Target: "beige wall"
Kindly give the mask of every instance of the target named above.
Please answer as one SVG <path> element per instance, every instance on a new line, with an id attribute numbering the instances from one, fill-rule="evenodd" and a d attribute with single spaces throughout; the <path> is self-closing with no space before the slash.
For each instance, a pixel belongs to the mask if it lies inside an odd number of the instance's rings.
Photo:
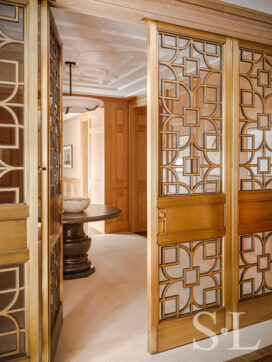
<path id="1" fill-rule="evenodd" d="M 64 121 L 63 126 L 63 146 L 73 145 L 73 159 L 72 168 L 63 168 L 63 197 L 74 197 L 81 196 L 80 193 L 80 116 L 76 116 L 71 118 Z"/>
<path id="2" fill-rule="evenodd" d="M 89 150 L 88 154 L 89 166 L 89 171 L 88 184 L 89 196 L 92 204 L 105 204 L 105 158 L 104 135 L 104 108 L 99 108 L 94 111 L 90 112 L 89 125 L 89 131 L 88 146 Z M 105 233 L 105 222 L 103 221 L 96 222 L 90 223 L 91 227 L 96 229 L 101 232 Z"/>

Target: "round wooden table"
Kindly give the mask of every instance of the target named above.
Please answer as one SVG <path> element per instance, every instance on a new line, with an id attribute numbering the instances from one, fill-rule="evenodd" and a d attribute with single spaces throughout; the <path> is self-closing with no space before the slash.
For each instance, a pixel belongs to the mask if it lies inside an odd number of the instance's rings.
<path id="1" fill-rule="evenodd" d="M 65 280 L 81 278 L 87 277 L 96 271 L 89 258 L 87 253 L 91 245 L 91 238 L 86 234 L 85 234 L 83 226 L 85 222 L 91 222 L 105 220 L 115 218 L 122 215 L 122 213 L 120 209 L 111 206 L 103 205 L 98 205 L 92 204 L 84 212 L 74 213 L 64 213 L 63 216 L 63 276 Z"/>

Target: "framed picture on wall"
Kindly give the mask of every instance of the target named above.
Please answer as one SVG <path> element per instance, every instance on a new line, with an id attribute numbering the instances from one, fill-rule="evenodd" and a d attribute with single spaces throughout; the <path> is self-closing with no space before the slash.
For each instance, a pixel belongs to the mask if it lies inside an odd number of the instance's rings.
<path id="1" fill-rule="evenodd" d="M 63 167 L 66 168 L 72 168 L 73 166 L 73 147 L 72 145 L 68 145 L 63 147 Z"/>

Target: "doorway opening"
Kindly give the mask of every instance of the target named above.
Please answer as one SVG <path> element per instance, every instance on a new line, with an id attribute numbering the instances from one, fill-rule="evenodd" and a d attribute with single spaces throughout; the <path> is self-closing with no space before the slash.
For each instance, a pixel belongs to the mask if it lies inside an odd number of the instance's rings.
<path id="1" fill-rule="evenodd" d="M 85 231 L 92 239 L 89 257 L 96 270 L 90 277 L 68 281 L 64 281 L 63 295 L 64 315 L 64 323 L 55 360 L 60 360 L 76 350 L 87 350 L 96 348 L 102 350 L 107 340 L 109 347 L 107 353 L 111 353 L 118 339 L 128 338 L 132 346 L 135 335 L 139 333 L 143 347 L 142 351 L 146 354 L 146 336 L 145 332 L 146 320 L 146 239 L 147 223 L 146 200 L 146 146 L 147 119 L 146 110 L 146 59 L 147 37 L 145 24 L 141 25 L 129 24 L 82 14 L 71 13 L 61 9 L 51 9 L 63 46 L 63 95 L 69 95 L 69 69 L 64 65 L 65 61 L 75 61 L 72 80 L 74 96 L 84 96 L 99 99 L 104 105 L 92 111 L 78 114 L 63 114 L 63 145 L 71 154 L 67 165 L 63 164 L 63 198 L 78 197 L 89 197 L 91 204 L 108 205 L 116 207 L 122 211 L 122 215 L 115 219 L 85 223 Z M 82 315 L 89 315 L 82 326 Z M 112 333 L 113 329 L 120 332 Z"/>

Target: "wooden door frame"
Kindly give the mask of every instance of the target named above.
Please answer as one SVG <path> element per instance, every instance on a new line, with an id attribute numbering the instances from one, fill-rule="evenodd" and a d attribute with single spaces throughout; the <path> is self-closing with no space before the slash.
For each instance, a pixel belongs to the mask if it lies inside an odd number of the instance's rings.
<path id="1" fill-rule="evenodd" d="M 236 38 L 259 42 L 265 44 L 272 44 L 272 39 L 269 35 L 272 31 L 272 14 L 269 14 L 216 0 L 178 0 L 174 2 L 171 0 L 159 0 L 154 2 L 153 0 L 141 0 L 137 2 L 132 2 L 128 0 L 89 0 L 79 0 L 75 2 L 72 0 L 48 0 L 52 7 L 62 8 L 66 10 L 100 17 L 120 21 L 142 24 L 144 19 L 151 19 L 172 24 Z"/>
<path id="2" fill-rule="evenodd" d="M 144 1 L 140 1 L 138 4 L 132 3 L 128 0 L 122 1 L 120 0 L 100 1 L 98 5 L 96 0 L 90 0 L 87 5 L 84 0 L 80 0 L 76 3 L 71 0 L 57 0 L 56 2 L 50 1 L 51 6 L 81 13 L 135 23 L 141 23 L 144 18 L 154 19 L 174 24 L 181 25 L 203 31 L 208 31 L 214 34 L 220 34 L 224 36 L 248 40 L 258 41 L 264 44 L 272 44 L 272 40 L 270 36 L 272 28 L 272 15 L 267 14 L 212 0 L 208 0 L 205 2 L 198 0 L 191 0 L 177 1 L 174 7 L 171 0 L 162 1 L 159 6 L 150 0 Z M 157 67 L 149 68 L 148 67 L 149 78 L 153 80 L 148 85 L 147 95 L 149 105 L 153 105 L 147 109 L 149 122 L 148 123 L 148 160 L 156 160 L 158 156 L 158 125 L 153 121 L 158 119 L 158 111 L 152 102 L 158 95 L 154 82 L 157 76 Z M 156 187 L 151 189 L 148 182 L 148 209 L 149 238 L 156 238 L 157 234 L 157 214 L 155 201 L 158 187 L 158 178 L 157 165 L 153 162 L 148 170 L 148 177 Z M 151 320 L 151 329 L 149 332 L 150 350 L 152 352 L 156 351 L 156 333 L 153 333 L 155 326 L 152 322 L 157 318 L 158 310 L 150 307 L 158 296 L 157 290 L 150 296 L 150 291 L 157 288 L 156 283 L 149 277 L 148 282 L 149 304 L 149 311 L 148 316 Z M 148 250 L 150 258 L 148 262 L 149 271 L 154 275 L 158 272 L 158 268 L 153 261 L 158 260 L 158 252 L 157 247 L 148 242 Z M 152 45 L 149 57 L 148 62 L 154 64 L 153 54 L 155 50 Z M 229 221 L 234 222 L 234 216 L 228 210 L 226 214 Z M 155 35 L 155 29 L 153 25 L 150 28 L 149 38 Z M 225 130 L 226 134 L 231 134 L 231 129 Z M 230 200 L 227 200 L 227 209 L 229 209 Z M 235 251 L 233 247 L 231 255 L 235 255 Z M 232 150 L 231 154 L 234 159 L 234 151 Z M 232 185 L 226 185 L 228 189 Z"/>

